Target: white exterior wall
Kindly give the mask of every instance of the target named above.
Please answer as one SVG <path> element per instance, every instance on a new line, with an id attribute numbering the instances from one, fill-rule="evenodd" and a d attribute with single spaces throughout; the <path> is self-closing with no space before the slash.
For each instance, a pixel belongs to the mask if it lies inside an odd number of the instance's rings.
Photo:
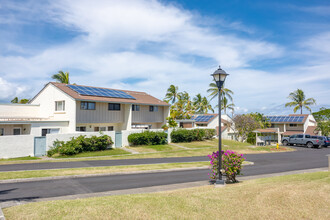
<path id="1" fill-rule="evenodd" d="M 59 129 L 59 133 L 66 133 L 70 132 L 69 123 L 70 122 L 49 122 L 45 123 L 41 122 L 36 122 L 31 124 L 31 129 L 30 133 L 31 135 L 40 136 L 42 135 L 42 129 Z"/>
<path id="2" fill-rule="evenodd" d="M 66 132 L 75 132 L 76 126 L 76 101 L 68 95 L 53 85 L 52 84 L 48 84 L 34 99 L 30 104 L 40 104 L 40 116 L 42 117 L 49 118 L 55 121 L 68 121 L 69 123 Z M 65 101 L 65 111 L 61 112 L 55 112 L 55 101 Z"/>
<path id="3" fill-rule="evenodd" d="M 58 140 L 61 141 L 67 141 L 71 140 L 72 137 L 77 137 L 81 135 L 85 135 L 86 137 L 97 136 L 106 135 L 110 136 L 113 142 L 115 142 L 115 132 L 113 131 L 106 131 L 106 132 L 99 133 L 101 132 L 80 132 L 64 134 L 47 134 L 46 137 L 46 150 L 48 151 L 51 146 L 52 148 L 54 141 Z M 113 143 L 113 147 L 115 146 Z"/>
<path id="4" fill-rule="evenodd" d="M 39 105 L 23 104 L 0 104 L 0 118 L 13 118 L 17 117 L 24 118 L 35 118 L 40 117 Z"/>
<path id="5" fill-rule="evenodd" d="M 19 136 L 1 136 L 0 139 L 0 158 L 11 158 L 29 156 L 34 156 L 34 136 L 30 135 L 21 135 Z"/>

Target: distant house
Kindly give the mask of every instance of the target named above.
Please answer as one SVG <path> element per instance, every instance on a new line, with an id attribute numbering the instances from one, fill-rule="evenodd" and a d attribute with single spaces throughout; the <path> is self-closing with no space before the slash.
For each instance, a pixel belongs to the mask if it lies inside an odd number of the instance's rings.
<path id="1" fill-rule="evenodd" d="M 50 82 L 27 104 L 0 104 L 0 135 L 30 135 L 44 136 L 49 133 L 69 133 L 89 131 L 114 131 L 129 130 L 137 128 L 150 128 L 154 129 L 161 128 L 166 122 L 166 118 L 169 114 L 169 104 L 154 97 L 144 92 L 131 91 L 76 85 L 72 85 Z"/>
<path id="2" fill-rule="evenodd" d="M 196 114 L 191 117 L 191 119 L 187 119 L 177 120 L 178 126 L 182 128 L 212 128 L 217 130 L 217 136 L 218 134 L 218 127 L 219 119 L 218 114 Z M 236 140 L 235 129 L 233 120 L 227 115 L 221 115 L 221 130 L 222 138 L 225 139 Z"/>
<path id="3" fill-rule="evenodd" d="M 257 135 L 257 142 L 263 143 L 265 142 L 276 143 L 280 143 L 282 137 L 302 133 L 313 135 L 319 135 L 319 131 L 316 131 L 317 123 L 313 116 L 314 115 L 302 114 L 292 114 L 285 116 L 266 116 L 265 118 L 271 122 L 271 127 L 264 129 L 258 129 L 254 131 Z"/>

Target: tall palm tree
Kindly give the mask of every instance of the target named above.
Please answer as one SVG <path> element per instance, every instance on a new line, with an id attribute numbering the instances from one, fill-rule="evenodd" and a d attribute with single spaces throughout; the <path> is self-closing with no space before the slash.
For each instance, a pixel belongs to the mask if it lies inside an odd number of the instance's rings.
<path id="1" fill-rule="evenodd" d="M 310 111 L 311 113 L 311 110 L 309 106 L 312 105 L 316 104 L 316 102 L 314 98 L 310 98 L 306 99 L 304 92 L 300 89 L 298 89 L 295 91 L 290 93 L 288 97 L 290 99 L 294 101 L 290 102 L 289 102 L 285 104 L 285 107 L 290 107 L 294 106 L 294 108 L 293 110 L 295 114 L 298 109 L 302 110 L 301 111 L 301 115 L 303 107 Z"/>
<path id="2" fill-rule="evenodd" d="M 221 103 L 221 109 L 224 110 L 224 114 L 226 114 L 226 109 L 228 109 L 232 111 L 233 113 L 235 105 L 236 104 L 232 103 L 228 104 L 228 99 L 225 97 L 224 97 Z"/>
<path id="3" fill-rule="evenodd" d="M 218 96 L 218 88 L 216 84 L 217 83 L 210 83 L 209 86 L 210 88 L 206 91 L 211 94 L 209 96 L 211 97 L 210 101 L 216 97 Z M 231 90 L 224 87 L 223 86 L 220 92 L 221 96 L 221 100 L 222 99 L 225 97 L 226 97 L 232 101 L 233 100 L 232 95 L 235 94 Z"/>
<path id="4" fill-rule="evenodd" d="M 168 102 L 172 101 L 172 104 L 176 102 L 176 100 L 178 97 L 178 87 L 173 85 L 169 85 L 171 86 L 167 89 L 167 92 L 165 96 L 165 99 L 164 100 Z"/>
<path id="5" fill-rule="evenodd" d="M 70 84 L 69 77 L 69 72 L 65 72 L 65 74 L 63 71 L 59 71 L 58 73 L 53 75 L 52 78 L 53 79 L 54 79 L 58 82 L 68 84 Z"/>

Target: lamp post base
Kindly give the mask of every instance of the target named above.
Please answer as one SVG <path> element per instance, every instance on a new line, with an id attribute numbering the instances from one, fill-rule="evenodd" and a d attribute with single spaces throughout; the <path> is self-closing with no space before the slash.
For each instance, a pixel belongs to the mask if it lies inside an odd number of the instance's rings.
<path id="1" fill-rule="evenodd" d="M 216 186 L 214 187 L 221 187 L 225 186 L 225 182 L 226 181 L 222 180 L 217 179 L 214 185 Z"/>

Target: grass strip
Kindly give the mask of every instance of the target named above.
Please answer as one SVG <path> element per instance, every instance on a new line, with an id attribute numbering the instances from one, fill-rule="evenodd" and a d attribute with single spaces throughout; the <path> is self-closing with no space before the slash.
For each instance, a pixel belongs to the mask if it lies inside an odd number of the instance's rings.
<path id="1" fill-rule="evenodd" d="M 3 209 L 5 215 L 8 220 L 15 219 L 127 219 L 321 219 L 330 219 L 329 205 L 330 199 L 330 172 L 318 172 L 312 173 L 283 176 L 245 181 L 237 184 L 230 184 L 222 188 L 215 188 L 212 186 L 197 187 L 164 192 L 143 194 L 98 197 L 83 199 L 41 202 L 33 203 Z"/>
<path id="2" fill-rule="evenodd" d="M 20 171 L 0 172 L 0 180 L 16 179 L 29 178 L 46 177 L 65 176 L 79 175 L 96 174 L 106 174 L 124 172 L 142 171 L 166 169 L 179 168 L 203 167 L 207 167 L 209 164 L 209 162 L 188 162 L 186 163 L 176 163 L 156 164 L 138 165 L 116 166 L 98 167 L 76 168 L 55 169 L 49 170 L 40 170 L 24 171 Z"/>

